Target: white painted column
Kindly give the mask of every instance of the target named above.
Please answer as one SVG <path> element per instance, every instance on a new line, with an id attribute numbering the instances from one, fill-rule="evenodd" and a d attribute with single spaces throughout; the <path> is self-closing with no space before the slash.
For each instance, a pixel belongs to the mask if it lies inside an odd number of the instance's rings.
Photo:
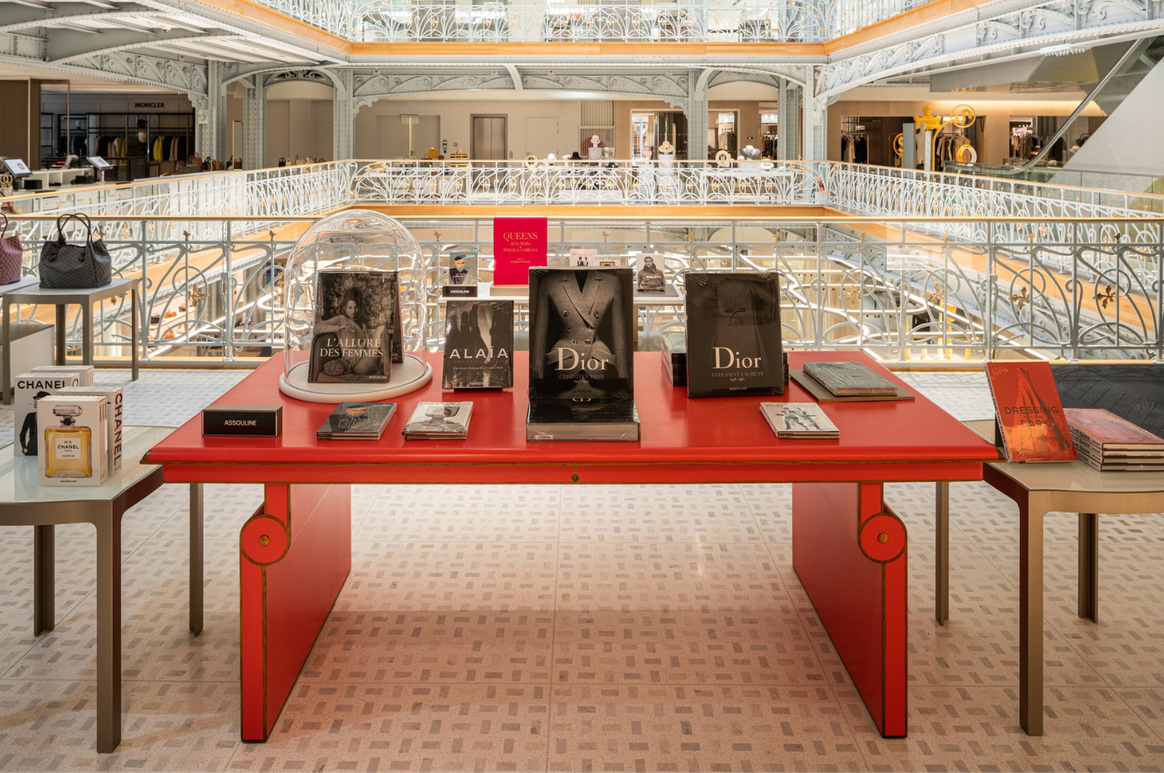
<path id="1" fill-rule="evenodd" d="M 805 67 L 806 84 L 803 90 L 802 117 L 802 159 L 806 161 L 824 161 L 827 157 L 826 129 L 827 125 L 827 98 L 815 96 L 822 87 L 826 69 L 821 65 L 810 65 Z"/>
<path id="2" fill-rule="evenodd" d="M 264 166 L 265 146 L 265 122 L 266 102 L 265 87 L 263 83 L 264 75 L 258 74 L 246 83 L 244 105 L 244 140 L 243 165 L 245 169 L 259 169 Z"/>
<path id="3" fill-rule="evenodd" d="M 356 109 L 353 97 L 354 83 L 354 73 L 350 70 L 339 70 L 335 72 L 336 81 L 333 102 L 333 151 L 331 160 L 346 160 L 352 158 L 354 151 L 354 117 Z"/>

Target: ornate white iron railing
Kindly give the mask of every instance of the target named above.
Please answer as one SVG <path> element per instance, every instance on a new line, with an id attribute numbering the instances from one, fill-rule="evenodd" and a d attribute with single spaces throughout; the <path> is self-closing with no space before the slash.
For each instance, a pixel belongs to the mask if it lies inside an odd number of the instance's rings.
<path id="1" fill-rule="evenodd" d="M 674 276 L 699 269 L 780 270 L 784 276 L 789 345 L 821 348 L 859 346 L 873 348 L 889 360 L 921 355 L 979 358 L 1009 347 L 1059 356 L 1161 358 L 1163 321 L 1159 302 L 1164 221 L 1137 210 L 1139 195 L 829 163 L 754 165 L 608 163 L 604 164 L 349 162 L 253 172 L 203 175 L 139 184 L 8 198 L 26 246 L 26 271 L 34 272 L 38 245 L 54 232 L 55 215 L 83 211 L 95 216 L 121 276 L 146 277 L 144 343 L 153 357 L 177 354 L 223 358 L 268 353 L 281 344 L 280 281 L 284 256 L 303 226 L 322 211 L 360 204 L 593 204 L 634 207 L 638 218 L 603 221 L 555 220 L 551 250 L 560 262 L 571 247 L 595 247 L 624 261 L 638 251 L 662 252 Z M 880 218 L 754 219 L 651 223 L 652 205 L 817 204 Z M 491 255 L 490 220 L 408 221 L 426 253 L 432 319 L 437 319 L 436 279 L 452 246 L 473 246 L 486 258 Z M 127 310 L 123 303 L 100 314 L 100 343 L 111 354 L 128 344 Z M 674 306 L 642 309 L 646 331 L 678 323 L 679 299 Z M 22 308 L 23 317 L 41 316 L 45 309 Z M 71 321 L 69 340 L 79 339 L 78 320 Z"/>

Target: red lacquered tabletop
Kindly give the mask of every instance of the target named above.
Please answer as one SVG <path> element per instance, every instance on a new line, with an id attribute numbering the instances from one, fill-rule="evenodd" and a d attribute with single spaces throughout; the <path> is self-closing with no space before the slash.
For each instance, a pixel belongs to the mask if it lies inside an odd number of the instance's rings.
<path id="1" fill-rule="evenodd" d="M 335 406 L 302 402 L 282 395 L 277 388 L 283 360 L 278 355 L 215 402 L 220 405 L 283 405 L 283 436 L 271 439 L 201 437 L 201 418 L 196 416 L 148 453 L 146 461 L 168 465 L 229 465 L 243 468 L 300 465 L 455 465 L 463 469 L 449 480 L 461 479 L 468 465 L 596 465 L 805 464 L 883 463 L 979 463 L 998 459 L 993 447 L 920 394 L 912 401 L 822 404 L 824 410 L 841 431 L 839 440 L 777 440 L 758 409 L 760 401 L 813 401 L 812 397 L 793 381 L 783 397 L 688 398 L 684 388 L 673 388 L 663 371 L 659 353 L 641 352 L 635 354 L 635 397 L 641 423 L 641 442 L 528 442 L 525 438 L 528 372 L 526 354 L 518 351 L 515 362 L 515 388 L 507 391 L 442 391 L 440 354 L 426 354 L 435 369 L 433 381 L 421 391 L 395 399 L 399 410 L 380 441 L 317 441 L 316 432 Z M 475 407 L 467 441 L 404 441 L 400 430 L 418 401 L 472 401 Z M 806 360 L 860 360 L 876 368 L 900 386 L 908 386 L 860 352 L 791 353 L 791 368 Z M 251 479 L 241 472 L 197 479 Z M 190 474 L 167 476 L 174 480 L 196 479 Z M 351 478 L 353 483 L 367 478 L 363 474 Z M 913 479 L 910 475 L 894 475 L 895 479 Z M 684 479 L 672 472 L 665 479 Z"/>

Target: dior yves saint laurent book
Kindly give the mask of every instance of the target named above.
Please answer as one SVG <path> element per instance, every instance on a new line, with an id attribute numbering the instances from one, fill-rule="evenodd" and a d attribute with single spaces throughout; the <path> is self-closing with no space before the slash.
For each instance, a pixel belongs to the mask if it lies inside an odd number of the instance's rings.
<path id="1" fill-rule="evenodd" d="M 561 406 L 541 407 L 546 401 L 567 401 L 578 405 L 591 403 L 608 404 L 620 401 L 625 404 L 617 413 L 625 422 L 601 422 L 613 428 L 607 437 L 585 439 L 638 440 L 637 417 L 633 409 L 633 339 L 635 320 L 633 302 L 632 270 L 628 268 L 535 268 L 530 270 L 530 410 L 527 426 L 527 439 L 580 439 L 562 427 L 565 436 L 556 435 L 554 426 L 562 415 Z M 578 421 L 584 422 L 590 413 L 582 412 Z M 572 418 L 567 424 L 579 423 Z"/>
<path id="2" fill-rule="evenodd" d="M 687 385 L 689 397 L 703 397 L 783 394 L 785 385 L 779 302 L 780 296 L 778 275 L 772 272 L 758 273 L 707 272 L 685 275 L 687 322 Z"/>
<path id="3" fill-rule="evenodd" d="M 512 301 L 450 300 L 446 303 L 446 320 L 443 381 L 444 389 L 471 389 L 506 388 L 513 386 L 513 313 L 514 305 Z"/>
<path id="4" fill-rule="evenodd" d="M 368 383 L 389 382 L 392 362 L 403 362 L 402 342 L 398 330 L 401 318 L 401 307 L 397 272 L 368 270 L 354 271 L 323 271 L 319 272 L 316 282 L 316 310 L 311 349 L 308 381 L 313 382 Z"/>

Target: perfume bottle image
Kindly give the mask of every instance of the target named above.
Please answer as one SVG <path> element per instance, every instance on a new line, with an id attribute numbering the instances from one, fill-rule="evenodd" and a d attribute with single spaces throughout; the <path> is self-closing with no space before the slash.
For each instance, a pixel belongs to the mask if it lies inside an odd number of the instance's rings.
<path id="1" fill-rule="evenodd" d="M 45 476 L 51 478 L 91 478 L 93 474 L 91 449 L 92 445 L 91 428 L 74 426 L 76 417 L 82 414 L 82 408 L 78 405 L 62 404 L 53 407 L 53 416 L 59 418 L 60 426 L 51 426 L 44 429 Z"/>

